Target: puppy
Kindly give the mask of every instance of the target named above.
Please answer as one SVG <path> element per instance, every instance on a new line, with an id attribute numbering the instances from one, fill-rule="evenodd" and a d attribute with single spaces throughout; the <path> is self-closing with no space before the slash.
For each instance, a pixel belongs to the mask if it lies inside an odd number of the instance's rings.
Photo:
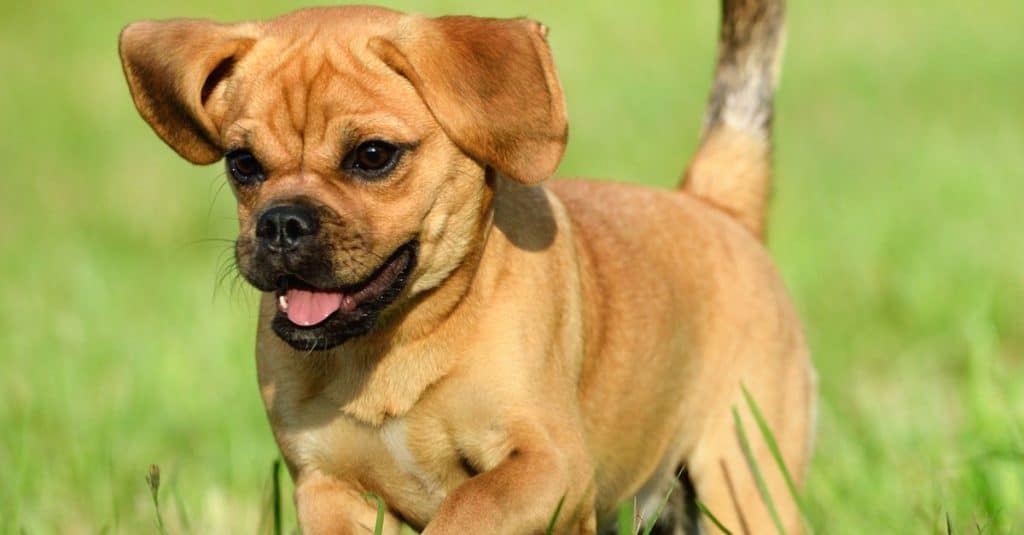
<path id="1" fill-rule="evenodd" d="M 679 192 L 615 184 L 568 181 L 539 185 L 555 171 L 567 141 L 567 116 L 544 26 L 526 19 L 431 18 L 368 7 L 307 8 L 269 21 L 225 25 L 197 19 L 141 22 L 126 26 L 120 37 L 120 56 L 135 106 L 159 137 L 192 164 L 209 164 L 225 158 L 241 221 L 235 256 L 242 275 L 262 293 L 256 350 L 260 388 L 274 435 L 296 485 L 295 502 L 304 534 L 372 532 L 377 510 L 368 492 L 385 499 L 389 533 L 403 521 L 428 533 L 538 533 L 553 522 L 558 533 L 593 533 L 612 524 L 617 503 L 636 499 L 643 521 L 650 522 L 666 495 L 671 497 L 657 527 L 662 534 L 711 528 L 691 513 L 696 496 L 733 532 L 773 531 L 766 499 L 772 499 L 789 533 L 800 530 L 799 514 L 741 395 L 745 385 L 768 420 L 790 471 L 801 480 L 809 454 L 815 379 L 799 321 L 761 240 L 770 172 L 770 125 L 782 27 L 782 0 L 724 0 L 718 65 L 700 145 Z M 769 494 L 760 493 L 737 437 L 732 408 L 740 408 Z"/>

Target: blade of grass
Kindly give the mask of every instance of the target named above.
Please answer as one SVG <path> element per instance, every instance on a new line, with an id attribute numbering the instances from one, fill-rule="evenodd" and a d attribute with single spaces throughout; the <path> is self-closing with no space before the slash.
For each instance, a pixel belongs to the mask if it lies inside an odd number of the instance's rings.
<path id="1" fill-rule="evenodd" d="M 160 509 L 159 501 L 160 471 L 158 465 L 152 464 L 146 477 L 146 481 L 150 490 L 156 514 L 158 529 L 161 535 L 167 535 L 167 533 Z"/>
<path id="2" fill-rule="evenodd" d="M 548 535 L 553 535 L 557 521 L 563 507 L 565 501 L 566 495 L 563 494 L 558 503 L 554 512 L 554 513 L 549 522 L 549 524 L 545 533 Z"/>
<path id="3" fill-rule="evenodd" d="M 178 515 L 178 518 L 185 533 L 192 533 L 192 527 L 187 508 L 181 495 L 180 488 L 176 483 L 171 485 L 172 493 L 175 503 Z"/>
<path id="4" fill-rule="evenodd" d="M 367 499 L 376 501 L 377 507 L 377 512 L 374 531 L 374 535 L 382 535 L 383 531 L 386 508 L 384 501 L 380 496 L 372 493 L 367 493 L 362 496 Z"/>
<path id="5" fill-rule="evenodd" d="M 658 508 L 652 518 L 648 521 L 642 535 L 651 535 L 655 527 L 657 520 L 661 515 L 670 498 L 675 487 L 671 487 L 662 500 Z"/>
<path id="6" fill-rule="evenodd" d="M 779 534 L 787 535 L 777 511 L 773 500 L 768 490 L 758 463 L 752 452 L 743 424 L 738 411 L 734 405 L 732 411 L 735 425 L 742 450 L 754 477 L 755 481 Z"/>
<path id="7" fill-rule="evenodd" d="M 629 501 L 625 501 L 618 507 L 617 524 L 618 528 L 617 531 L 618 535 L 635 535 L 636 531 L 634 524 L 635 512 L 635 505 Z"/>
<path id="8" fill-rule="evenodd" d="M 707 517 L 720 531 L 726 535 L 732 535 L 732 532 L 723 525 L 719 520 L 700 499 L 695 499 L 695 503 L 703 515 Z"/>
<path id="9" fill-rule="evenodd" d="M 807 508 L 805 503 L 797 489 L 791 474 L 786 465 L 775 437 L 752 395 L 749 392 L 745 385 L 741 385 L 743 394 L 764 439 L 775 461 L 783 475 L 786 484 L 791 496 L 801 513 L 806 524 L 809 517 Z"/>
<path id="10" fill-rule="evenodd" d="M 280 475 L 281 459 L 276 457 L 272 464 L 271 483 L 272 487 L 273 531 L 273 535 L 282 535 L 282 511 L 280 481 Z"/>

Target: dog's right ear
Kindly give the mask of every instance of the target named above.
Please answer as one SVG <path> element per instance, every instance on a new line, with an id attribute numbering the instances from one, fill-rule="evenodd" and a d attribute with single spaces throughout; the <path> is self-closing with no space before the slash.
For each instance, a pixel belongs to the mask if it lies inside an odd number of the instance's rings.
<path id="1" fill-rule="evenodd" d="M 563 95 L 546 38 L 547 27 L 527 19 L 498 19 L 457 16 L 433 18 L 410 14 L 389 34 L 371 39 L 367 45 L 383 62 L 413 85 L 444 131 L 464 152 L 496 169 L 506 176 L 524 184 L 537 184 L 555 172 L 567 143 L 567 116 Z"/>
<path id="2" fill-rule="evenodd" d="M 224 25 L 204 20 L 177 19 L 165 21 L 147 21 L 130 24 L 120 33 L 119 50 L 122 64 L 134 102 L 140 114 L 163 140 L 184 158 L 195 164 L 211 164 L 223 156 L 219 130 L 228 106 L 224 98 L 227 83 L 240 59 L 248 52 L 256 41 L 258 26 L 251 24 Z"/>

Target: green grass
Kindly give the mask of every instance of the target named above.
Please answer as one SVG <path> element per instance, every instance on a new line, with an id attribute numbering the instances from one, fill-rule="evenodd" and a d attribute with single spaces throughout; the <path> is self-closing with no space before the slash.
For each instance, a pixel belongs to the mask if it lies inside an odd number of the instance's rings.
<path id="1" fill-rule="evenodd" d="M 768 241 L 804 319 L 821 380 L 820 420 L 815 459 L 804 492 L 809 524 L 822 533 L 947 533 L 977 533 L 1011 533 L 1024 531 L 1024 243 L 1021 218 L 1024 207 L 1024 4 L 1018 1 L 829 0 L 791 3 L 788 50 L 776 121 L 778 174 Z M 132 19 L 189 15 L 235 19 L 278 14 L 296 6 L 284 1 L 101 2 L 24 3 L 0 16 L 0 258 L 0 467 L 0 533 L 137 533 L 157 530 L 145 471 L 155 462 L 163 469 L 159 503 L 169 533 L 271 532 L 268 466 L 277 455 L 258 395 L 253 356 L 255 294 L 245 287 L 215 280 L 237 224 L 220 167 L 191 168 L 157 140 L 132 109 L 116 58 L 115 41 L 119 28 Z M 666 187 L 674 183 L 694 146 L 711 71 L 717 9 L 714 0 L 636 2 L 491 2 L 422 0 L 388 4 L 408 10 L 508 16 L 526 14 L 546 22 L 571 111 L 571 143 L 559 174 L 614 178 Z M 284 532 L 294 527 L 290 481 L 282 477 Z"/>
<path id="2" fill-rule="evenodd" d="M 710 522 L 713 527 L 718 529 L 721 534 L 726 535 L 732 535 L 732 532 L 725 526 L 722 523 L 698 497 L 695 501 L 697 506 L 700 511 Z"/>
<path id="3" fill-rule="evenodd" d="M 789 495 L 793 500 L 805 521 L 808 515 L 806 505 L 794 480 L 789 469 L 786 465 L 774 434 L 753 397 L 743 384 L 742 389 L 745 400 L 757 424 L 759 431 L 770 451 L 778 469 L 783 476 Z M 734 407 L 733 411 L 740 437 L 744 437 L 745 432 L 740 424 L 740 418 Z M 748 455 L 748 462 L 756 463 L 756 458 Z M 744 445 L 745 454 L 750 450 Z M 742 440 L 746 445 L 746 438 Z"/>
<path id="4" fill-rule="evenodd" d="M 767 487 L 759 464 L 753 453 L 747 437 L 744 425 L 736 407 L 732 407 L 732 414 L 737 435 L 742 451 L 750 469 L 762 499 L 767 507 L 774 525 L 777 531 L 781 535 L 787 535 L 774 503 L 775 496 L 771 494 Z M 764 529 L 767 527 L 763 527 L 759 529 Z"/>
<path id="5" fill-rule="evenodd" d="M 371 493 L 363 495 L 367 500 L 375 503 L 376 509 L 376 514 L 375 525 L 373 533 L 376 535 L 382 534 L 384 525 L 385 517 L 387 511 L 387 507 L 382 497 Z"/>

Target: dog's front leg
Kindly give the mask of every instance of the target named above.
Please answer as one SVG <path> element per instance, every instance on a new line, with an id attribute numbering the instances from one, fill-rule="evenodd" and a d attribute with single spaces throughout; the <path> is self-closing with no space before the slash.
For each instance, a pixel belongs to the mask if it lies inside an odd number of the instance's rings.
<path id="1" fill-rule="evenodd" d="M 298 476 L 295 491 L 295 502 L 299 522 L 303 535 L 361 535 L 374 533 L 377 516 L 377 505 L 374 500 L 341 481 L 318 472 L 312 472 Z M 383 534 L 396 535 L 400 532 L 400 523 L 393 515 L 385 513 Z"/>
<path id="2" fill-rule="evenodd" d="M 512 450 L 505 460 L 492 469 L 474 476 L 453 491 L 442 503 L 437 513 L 425 529 L 423 535 L 482 533 L 495 534 L 523 534 L 544 533 L 557 513 L 555 533 L 574 533 L 591 534 L 596 532 L 596 521 L 593 505 L 591 478 L 580 465 L 581 459 L 572 459 L 563 450 L 532 450 L 520 448 Z"/>

